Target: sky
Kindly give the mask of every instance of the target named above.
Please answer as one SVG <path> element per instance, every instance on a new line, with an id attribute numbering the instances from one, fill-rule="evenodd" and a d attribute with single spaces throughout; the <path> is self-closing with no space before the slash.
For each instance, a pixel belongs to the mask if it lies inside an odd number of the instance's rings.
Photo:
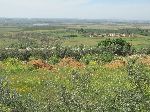
<path id="1" fill-rule="evenodd" d="M 0 0 L 0 17 L 19 18 L 69 18 L 88 19 L 117 19 L 136 20 L 150 20 L 150 0 Z"/>

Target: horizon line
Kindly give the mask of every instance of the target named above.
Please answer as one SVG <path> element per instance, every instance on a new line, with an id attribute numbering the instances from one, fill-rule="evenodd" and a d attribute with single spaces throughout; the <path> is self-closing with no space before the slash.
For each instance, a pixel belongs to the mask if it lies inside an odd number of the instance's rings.
<path id="1" fill-rule="evenodd" d="M 150 19 L 129 19 L 115 18 L 76 18 L 62 17 L 53 17 L 55 18 L 47 17 L 0 17 L 0 19 L 67 19 L 74 20 L 72 19 L 77 20 L 106 20 L 110 21 L 108 20 L 121 21 L 150 21 Z"/>

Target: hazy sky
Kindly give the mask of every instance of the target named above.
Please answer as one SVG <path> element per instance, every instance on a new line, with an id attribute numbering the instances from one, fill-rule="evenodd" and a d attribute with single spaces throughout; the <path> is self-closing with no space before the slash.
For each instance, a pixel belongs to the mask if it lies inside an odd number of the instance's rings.
<path id="1" fill-rule="evenodd" d="M 91 19 L 137 19 L 150 20 L 150 0 L 0 0 L 0 17 L 16 17 L 25 18 L 23 17 L 32 18 L 72 18 Z"/>

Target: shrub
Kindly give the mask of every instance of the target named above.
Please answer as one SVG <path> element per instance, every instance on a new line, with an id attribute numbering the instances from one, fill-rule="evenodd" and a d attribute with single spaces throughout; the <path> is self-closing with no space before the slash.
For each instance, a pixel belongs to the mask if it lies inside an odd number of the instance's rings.
<path id="1" fill-rule="evenodd" d="M 22 109 L 23 110 L 24 109 L 21 105 L 20 101 L 18 100 L 19 98 L 19 94 L 15 93 L 17 92 L 12 92 L 9 87 L 8 84 L 8 83 L 5 79 L 1 78 L 0 79 L 0 97 L 1 95 L 0 99 L 0 103 L 2 107 L 3 108 L 0 108 L 1 109 L 5 108 L 5 110 L 7 106 L 7 109 L 11 110 L 12 112 L 12 110 L 17 108 L 18 110 Z M 2 110 L 0 111 L 5 111 L 3 110 Z"/>
<path id="2" fill-rule="evenodd" d="M 8 57 L 7 53 L 5 49 L 0 49 L 0 61 L 4 60 L 4 59 L 8 58 Z"/>
<path id="3" fill-rule="evenodd" d="M 132 87 L 131 89 L 127 90 L 117 90 L 117 94 L 115 98 L 115 108 L 117 108 L 120 110 L 118 111 L 133 112 L 148 112 L 150 109 L 150 96 L 149 89 L 148 89 L 150 86 L 150 79 L 146 71 L 142 65 L 136 64 L 136 61 L 134 60 L 130 60 L 127 68 L 128 74 L 128 80 L 129 80 Z"/>
<path id="4" fill-rule="evenodd" d="M 4 67 L 6 71 L 11 73 L 12 72 L 16 72 L 24 69 L 24 67 L 22 63 L 22 62 L 17 59 L 13 58 L 9 58 L 4 61 L 3 62 Z"/>
<path id="5" fill-rule="evenodd" d="M 22 96 L 18 93 L 15 91 L 10 89 L 8 81 L 4 78 L 0 78 L 0 111 L 3 112 L 33 112 L 37 111 L 36 112 L 40 110 L 40 108 L 38 104 L 34 99 L 33 101 L 33 97 L 30 95 Z"/>
<path id="6" fill-rule="evenodd" d="M 60 58 L 56 56 L 53 56 L 49 58 L 48 62 L 51 64 L 57 64 L 60 60 Z"/>
<path id="7" fill-rule="evenodd" d="M 91 60 L 92 61 L 96 61 L 96 57 L 97 56 L 88 54 L 84 56 L 79 60 L 82 62 L 86 64 L 89 64 Z"/>
<path id="8" fill-rule="evenodd" d="M 147 46 L 147 48 L 142 48 L 137 52 L 140 54 L 144 54 L 149 55 L 150 53 L 150 46 Z"/>
<path id="9" fill-rule="evenodd" d="M 103 51 L 107 51 L 115 54 L 124 56 L 130 54 L 132 50 L 131 48 L 131 44 L 127 42 L 121 38 L 116 38 L 118 39 L 114 39 L 110 40 L 112 39 L 107 39 L 98 43 L 98 47 L 102 47 L 103 49 Z"/>
<path id="10" fill-rule="evenodd" d="M 100 58 L 102 61 L 103 62 L 111 62 L 114 58 L 114 54 L 110 52 L 106 52 L 104 51 L 101 55 L 100 53 Z"/>

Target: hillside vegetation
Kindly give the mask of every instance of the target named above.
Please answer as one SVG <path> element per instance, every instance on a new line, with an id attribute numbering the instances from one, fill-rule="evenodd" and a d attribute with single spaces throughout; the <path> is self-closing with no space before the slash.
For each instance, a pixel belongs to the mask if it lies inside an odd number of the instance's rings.
<path id="1" fill-rule="evenodd" d="M 85 27 L 78 25 L 64 25 L 52 27 L 48 26 L 34 26 L 30 27 L 25 25 L 21 27 L 17 25 L 17 29 L 3 29 L 0 33 L 0 107 L 0 111 L 3 112 L 149 112 L 150 108 L 150 46 L 149 48 L 150 39 L 149 34 L 150 30 L 143 28 L 134 28 L 125 26 L 120 30 L 117 25 L 114 30 L 106 25 L 106 29 L 94 25 L 90 25 Z M 106 34 L 104 33 L 129 34 L 133 33 L 135 37 L 111 37 L 109 35 L 103 37 L 97 35 L 101 34 Z"/>

